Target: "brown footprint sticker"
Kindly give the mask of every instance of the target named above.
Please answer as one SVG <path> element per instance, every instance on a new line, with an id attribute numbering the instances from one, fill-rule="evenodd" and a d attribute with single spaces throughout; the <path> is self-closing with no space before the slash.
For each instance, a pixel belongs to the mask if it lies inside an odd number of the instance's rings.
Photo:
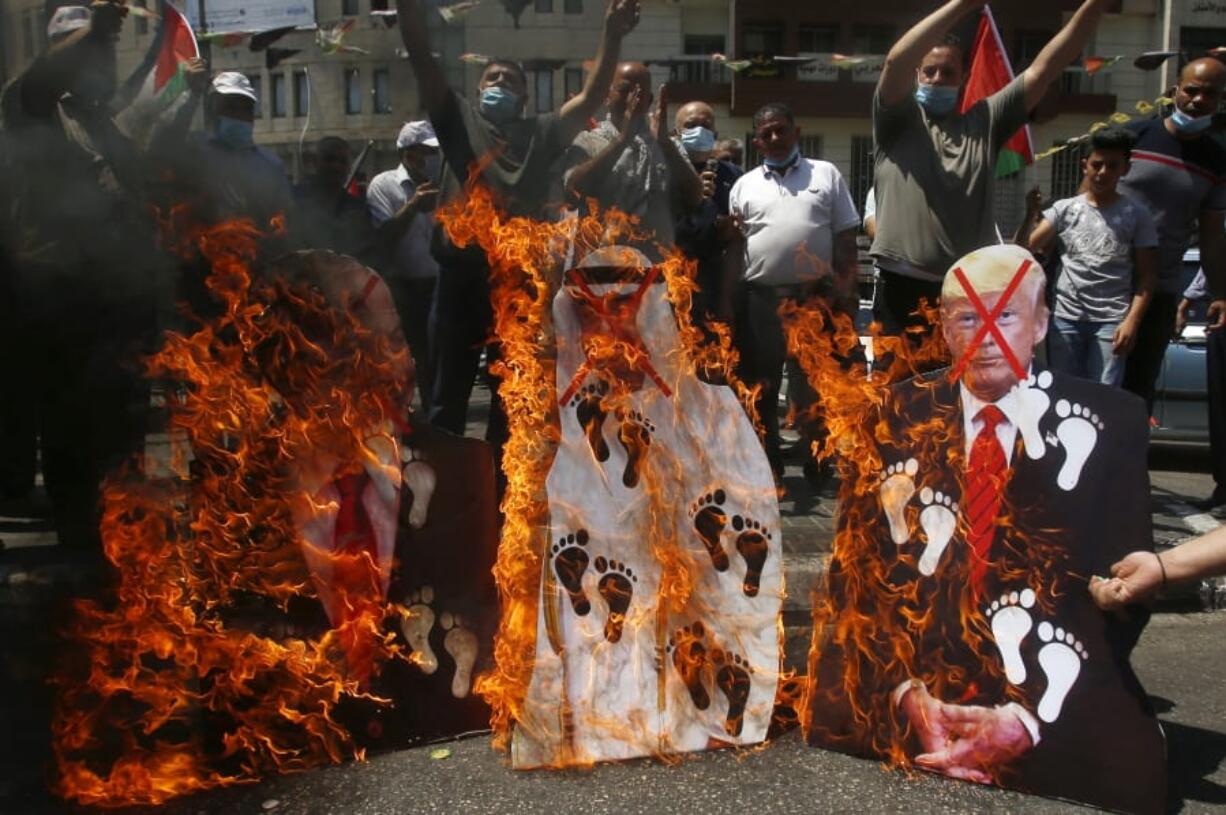
<path id="1" fill-rule="evenodd" d="M 633 592 L 633 584 L 637 579 L 630 568 L 619 562 L 606 560 L 602 555 L 595 559 L 595 569 L 604 576 L 599 579 L 597 590 L 608 606 L 609 614 L 606 620 L 604 630 L 605 639 L 612 644 L 618 642 L 622 635 L 626 612 L 630 605 Z"/>
<path id="2" fill-rule="evenodd" d="M 716 669 L 715 684 L 726 697 L 728 705 L 724 731 L 730 736 L 736 737 L 741 734 L 744 718 L 744 714 L 751 688 L 750 677 L 752 670 L 748 663 L 739 655 L 716 647 L 711 653 L 711 660 Z"/>
<path id="3" fill-rule="evenodd" d="M 727 495 L 721 488 L 703 496 L 690 508 L 695 529 L 710 555 L 713 566 L 718 572 L 725 572 L 729 567 L 729 558 L 723 547 L 721 536 L 728 522 L 728 517 L 722 508 Z"/>
<path id="4" fill-rule="evenodd" d="M 588 532 L 583 528 L 560 539 L 552 546 L 553 566 L 558 581 L 567 593 L 574 611 L 578 616 L 584 616 L 589 613 L 591 606 L 584 590 L 582 580 L 589 563 L 589 554 L 584 550 L 589 540 Z"/>
<path id="5" fill-rule="evenodd" d="M 575 409 L 575 416 L 586 436 L 590 447 L 597 462 L 604 462 L 609 458 L 610 451 L 603 434 L 603 427 L 607 412 L 601 403 L 608 392 L 608 384 L 599 379 L 596 383 L 583 387 L 572 399 L 569 405 Z"/>
<path id="6" fill-rule="evenodd" d="M 668 647 L 672 662 L 688 692 L 696 709 L 705 710 L 709 707 L 710 697 L 702 678 L 707 659 L 707 651 L 705 643 L 705 628 L 699 620 L 690 625 L 677 630 L 669 640 Z"/>
<path id="7" fill-rule="evenodd" d="M 640 479 L 641 469 L 655 429 L 655 425 L 638 411 L 619 411 L 617 419 L 621 422 L 618 432 L 618 437 L 626 451 L 627 460 L 622 480 L 627 489 L 637 487 Z"/>
<path id="8" fill-rule="evenodd" d="M 770 533 L 757 521 L 737 515 L 732 518 L 732 527 L 739 533 L 735 545 L 738 552 L 746 562 L 746 571 L 743 583 L 743 593 L 749 597 L 755 597 L 758 593 L 762 571 L 767 558 Z"/>

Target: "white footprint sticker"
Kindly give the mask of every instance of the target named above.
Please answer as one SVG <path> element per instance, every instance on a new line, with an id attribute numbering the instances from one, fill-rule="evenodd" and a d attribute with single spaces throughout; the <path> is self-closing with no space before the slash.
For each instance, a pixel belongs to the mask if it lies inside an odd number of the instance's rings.
<path id="1" fill-rule="evenodd" d="M 1026 588 L 1020 592 L 1016 591 L 1001 595 L 984 614 L 990 618 L 993 637 L 1001 656 L 1007 680 L 1015 686 L 1026 681 L 1027 671 L 1021 656 L 1021 644 L 1029 634 L 1034 623 L 1028 610 L 1034 606 L 1037 596 L 1032 589 Z"/>
<path id="2" fill-rule="evenodd" d="M 429 635 L 435 623 L 435 613 L 429 604 L 433 601 L 433 588 L 425 585 L 419 592 L 412 592 L 407 599 L 409 606 L 402 616 L 401 627 L 405 637 L 413 651 L 412 661 L 426 674 L 432 674 L 438 669 L 438 660 L 429 643 Z"/>
<path id="3" fill-rule="evenodd" d="M 455 667 L 451 688 L 452 695 L 457 698 L 465 698 L 471 689 L 473 668 L 478 652 L 478 640 L 476 635 L 464 625 L 461 616 L 444 611 L 439 618 L 440 625 L 446 632 L 444 639 L 444 648 L 454 661 Z"/>
<path id="4" fill-rule="evenodd" d="M 911 535 L 907 524 L 905 509 L 907 504 L 915 494 L 914 478 L 918 471 L 918 460 L 911 458 L 905 462 L 893 464 L 881 473 L 882 483 L 879 489 L 880 500 L 887 517 L 892 540 L 899 545 L 906 543 Z"/>
<path id="5" fill-rule="evenodd" d="M 1039 652 L 1038 659 L 1047 679 L 1047 687 L 1039 703 L 1037 710 L 1038 715 L 1044 722 L 1051 723 L 1058 719 L 1065 699 L 1080 673 L 1082 661 L 1088 656 L 1082 644 L 1070 633 L 1045 621 L 1039 624 L 1037 632 L 1040 639 L 1046 643 Z"/>
<path id="6" fill-rule="evenodd" d="M 403 478 L 412 493 L 412 503 L 408 513 L 408 525 L 414 529 L 420 529 L 426 523 L 429 504 L 436 486 L 436 474 L 429 464 L 425 462 L 419 452 L 404 445 L 401 449 L 401 457 L 404 464 L 402 472 Z"/>
<path id="7" fill-rule="evenodd" d="M 1058 487 L 1069 492 L 1077 486 L 1084 466 L 1096 445 L 1099 433 L 1104 427 L 1098 416 L 1092 413 L 1090 409 L 1061 398 L 1056 405 L 1056 413 L 1062 420 L 1056 430 L 1056 435 L 1065 449 L 1066 457 L 1057 478 Z"/>
<path id="8" fill-rule="evenodd" d="M 1019 432 L 1022 437 L 1027 454 L 1033 460 L 1038 460 L 1046 454 L 1047 446 L 1039 427 L 1043 417 L 1049 409 L 1051 400 L 1046 391 L 1051 385 L 1053 377 L 1049 371 L 1042 371 L 1036 376 L 1032 374 L 1019 388 L 1019 395 L 1024 408 L 1019 417 Z"/>
<path id="9" fill-rule="evenodd" d="M 919 522 L 928 542 L 918 562 L 919 573 L 930 577 L 935 571 L 956 529 L 958 506 L 951 497 L 939 491 L 934 492 L 930 487 L 924 487 L 920 492 L 920 499 L 925 506 L 919 517 Z"/>

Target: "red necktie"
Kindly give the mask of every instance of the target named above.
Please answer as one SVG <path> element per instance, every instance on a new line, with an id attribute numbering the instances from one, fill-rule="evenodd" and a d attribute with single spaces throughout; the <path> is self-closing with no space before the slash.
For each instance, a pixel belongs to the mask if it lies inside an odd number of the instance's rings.
<path id="1" fill-rule="evenodd" d="M 984 424 L 972 444 L 967 474 L 966 498 L 964 511 L 968 526 L 968 539 L 973 555 L 971 574 L 971 584 L 977 596 L 981 592 L 983 579 L 989 562 L 989 556 L 996 530 L 996 521 L 1003 499 L 1003 494 L 1009 473 L 1005 453 L 997 436 L 996 427 L 1007 419 L 1002 411 L 994 405 L 986 405 L 975 417 Z"/>
<path id="2" fill-rule="evenodd" d="M 362 492 L 370 479 L 366 472 L 362 471 L 357 474 L 338 478 L 334 483 L 340 495 L 339 509 L 335 529 L 335 551 L 356 554 L 365 551 L 370 552 L 372 558 L 377 558 L 377 550 L 372 523 L 362 501 Z"/>
<path id="3" fill-rule="evenodd" d="M 340 495 L 334 535 L 333 576 L 332 587 L 340 604 L 339 619 L 332 620 L 333 627 L 339 630 L 340 643 L 355 677 L 364 685 L 374 672 L 374 651 L 371 630 L 364 625 L 357 625 L 363 616 L 376 621 L 379 615 L 380 589 L 377 545 L 372 522 L 362 502 L 362 493 L 370 479 L 365 471 L 338 478 L 334 483 Z"/>

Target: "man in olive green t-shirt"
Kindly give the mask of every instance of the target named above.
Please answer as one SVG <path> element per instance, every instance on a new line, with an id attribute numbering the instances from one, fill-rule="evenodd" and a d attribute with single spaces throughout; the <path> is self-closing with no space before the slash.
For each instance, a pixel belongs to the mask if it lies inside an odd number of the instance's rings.
<path id="1" fill-rule="evenodd" d="M 1085 0 L 1069 21 L 1017 78 L 1004 88 L 961 114 L 956 112 L 964 74 L 962 48 L 942 41 L 950 30 L 964 15 L 985 5 L 984 0 L 949 0 L 906 32 L 888 53 L 875 93 L 873 112 L 877 233 L 870 251 L 880 272 L 874 302 L 874 315 L 891 334 L 916 321 L 912 316 L 922 297 L 936 302 L 944 274 L 955 259 L 997 240 L 993 214 L 994 169 L 999 149 L 1025 121 L 1055 79 L 1083 50 L 1108 0 Z"/>

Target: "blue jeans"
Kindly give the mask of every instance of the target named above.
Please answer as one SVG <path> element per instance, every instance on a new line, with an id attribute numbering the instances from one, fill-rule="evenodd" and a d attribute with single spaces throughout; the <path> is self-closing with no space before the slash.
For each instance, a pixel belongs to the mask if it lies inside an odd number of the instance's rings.
<path id="1" fill-rule="evenodd" d="M 1126 356 L 1114 355 L 1112 347 L 1113 335 L 1119 325 L 1118 321 L 1106 322 L 1071 320 L 1053 316 L 1051 329 L 1048 333 L 1048 363 L 1051 370 L 1117 387 L 1122 385 Z"/>

